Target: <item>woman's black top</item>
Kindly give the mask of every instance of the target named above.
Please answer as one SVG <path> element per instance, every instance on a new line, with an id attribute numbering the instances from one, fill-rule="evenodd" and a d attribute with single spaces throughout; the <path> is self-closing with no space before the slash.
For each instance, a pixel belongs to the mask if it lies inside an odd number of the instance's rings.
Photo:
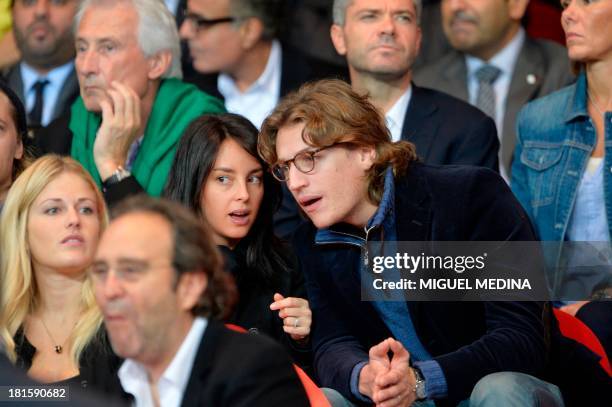
<path id="1" fill-rule="evenodd" d="M 79 393 L 103 395 L 108 398 L 119 399 L 124 399 L 128 396 L 123 392 L 117 373 L 123 360 L 114 354 L 111 347 L 104 328 L 100 329 L 81 354 L 79 361 L 79 375 L 52 384 L 69 386 L 70 390 Z M 14 337 L 15 343 L 15 350 L 17 357 L 16 366 L 26 372 L 31 368 L 33 359 L 37 350 L 29 341 L 20 327 Z"/>
<path id="2" fill-rule="evenodd" d="M 296 266 L 286 271 L 275 271 L 273 281 L 262 281 L 258 273 L 252 271 L 246 266 L 245 254 L 240 245 L 233 251 L 224 246 L 219 246 L 225 261 L 225 269 L 233 275 L 238 289 L 239 299 L 232 314 L 227 322 L 243 327 L 251 333 L 264 333 L 285 346 L 295 363 L 308 371 L 312 361 L 310 344 L 309 340 L 302 344 L 293 340 L 283 331 L 283 321 L 278 315 L 278 311 L 273 311 L 268 307 L 274 302 L 273 295 L 278 292 L 285 297 L 295 297 L 307 299 L 303 277 Z"/>

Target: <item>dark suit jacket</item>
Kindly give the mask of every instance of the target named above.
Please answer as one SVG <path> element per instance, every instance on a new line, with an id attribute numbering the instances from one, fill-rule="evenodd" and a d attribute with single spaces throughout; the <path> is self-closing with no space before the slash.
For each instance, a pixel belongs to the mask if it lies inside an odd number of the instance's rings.
<path id="1" fill-rule="evenodd" d="M 512 77 L 508 94 L 501 137 L 502 164 L 510 175 L 510 166 L 516 138 L 515 121 L 518 112 L 522 106 L 531 100 L 544 96 L 571 83 L 575 79 L 571 73 L 566 49 L 558 44 L 545 40 L 538 40 L 527 37 L 518 57 Z M 467 85 L 467 70 L 464 53 L 452 51 L 436 62 L 427 65 L 415 72 L 414 80 L 419 85 L 440 90 L 465 101 L 469 100 Z"/>
<path id="2" fill-rule="evenodd" d="M 483 166 L 499 172 L 498 155 L 499 143 L 494 121 L 476 108 L 460 100 L 441 92 L 413 85 L 411 99 L 405 115 L 401 138 L 415 144 L 420 158 L 427 164 L 442 165 L 454 164 Z"/>
<path id="3" fill-rule="evenodd" d="M 218 407 L 263 406 L 310 406 L 304 389 L 286 354 L 278 344 L 263 336 L 235 332 L 228 329 L 218 322 L 210 320 L 201 341 L 181 405 L 183 407 L 213 406 Z"/>
<path id="4" fill-rule="evenodd" d="M 543 371 L 547 353 L 542 303 L 532 302 L 406 302 L 419 340 L 442 368 L 448 385 L 448 401 L 455 403 L 468 397 L 477 381 L 489 373 L 500 371 L 516 371 L 537 375 Z M 487 169 L 464 166 L 432 166 L 416 163 L 410 166 L 406 175 L 395 181 L 395 215 L 398 241 L 503 241 L 510 240 L 529 241 L 534 239 L 534 233 L 528 218 L 508 187 L 498 175 Z M 351 371 L 357 363 L 368 360 L 368 349 L 392 335 L 372 302 L 362 301 L 360 273 L 354 269 L 360 265 L 361 247 L 345 244 L 314 244 L 315 229 L 311 224 L 297 232 L 294 244 L 304 272 L 313 318 L 312 342 L 315 355 L 314 367 L 321 385 L 333 388 L 352 399 L 349 386 Z M 351 234 L 363 235 L 363 230 L 352 228 Z"/>
<path id="5" fill-rule="evenodd" d="M 327 62 L 310 57 L 296 49 L 286 44 L 281 44 L 282 53 L 280 95 L 282 97 L 292 91 L 296 90 L 303 84 L 309 81 L 319 79 L 331 77 L 343 79 L 348 78 L 348 72 L 346 68 L 333 65 Z M 196 73 L 185 77 L 185 81 L 196 84 L 199 88 L 208 93 L 223 100 L 223 97 L 218 90 L 217 85 L 218 74 L 200 74 Z"/>
<path id="6" fill-rule="evenodd" d="M 73 69 L 70 74 L 62 85 L 62 89 L 58 96 L 57 102 L 53 110 L 51 121 L 65 114 L 69 111 L 72 104 L 79 94 L 79 87 L 75 69 Z M 20 65 L 19 63 L 7 69 L 3 74 L 3 76 L 10 87 L 20 98 L 25 106 L 25 101 L 22 77 L 21 74 Z"/>
<path id="7" fill-rule="evenodd" d="M 283 319 L 279 317 L 277 312 L 270 309 L 274 294 L 278 292 L 287 297 L 307 298 L 303 276 L 297 265 L 297 261 L 288 245 L 283 252 L 288 253 L 287 257 L 292 259 L 293 266 L 285 270 L 272 270 L 272 276 L 268 279 L 262 278 L 262 273 L 249 268 L 246 264 L 246 247 L 239 244 L 232 250 L 225 246 L 217 246 L 223 255 L 225 268 L 232 275 L 235 280 L 239 296 L 239 300 L 227 322 L 240 326 L 252 333 L 259 333 L 267 335 L 283 345 L 295 363 L 304 369 L 310 374 L 312 359 L 310 343 L 300 344 L 294 341 L 283 331 Z"/>

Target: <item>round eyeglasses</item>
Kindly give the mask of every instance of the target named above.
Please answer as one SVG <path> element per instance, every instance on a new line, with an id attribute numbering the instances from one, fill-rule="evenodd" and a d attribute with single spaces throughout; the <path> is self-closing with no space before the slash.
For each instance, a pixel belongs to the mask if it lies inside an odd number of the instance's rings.
<path id="1" fill-rule="evenodd" d="M 315 155 L 324 150 L 345 143 L 340 142 L 334 143 L 328 146 L 321 147 L 313 150 L 303 151 L 296 154 L 292 159 L 277 163 L 271 167 L 272 175 L 279 181 L 284 182 L 288 181 L 289 177 L 290 164 L 293 163 L 300 172 L 307 174 L 313 171 L 315 166 Z"/>

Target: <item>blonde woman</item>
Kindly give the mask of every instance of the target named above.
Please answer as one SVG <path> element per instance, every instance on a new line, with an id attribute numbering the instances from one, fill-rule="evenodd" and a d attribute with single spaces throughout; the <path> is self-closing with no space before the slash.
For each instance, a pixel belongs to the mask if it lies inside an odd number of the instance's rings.
<path id="1" fill-rule="evenodd" d="M 107 223 L 107 214 L 102 196 L 89 174 L 75 161 L 70 158 L 55 156 L 47 156 L 37 160 L 16 179 L 6 199 L 0 224 L 1 288 L 0 330 L 7 354 L 13 363 L 27 371 L 30 377 L 44 383 L 60 383 L 83 388 L 91 388 L 107 393 L 119 392 L 120 386 L 115 374 L 120 362 L 110 349 L 102 324 L 102 316 L 95 302 L 90 279 L 87 270 L 94 256 L 99 237 Z"/>

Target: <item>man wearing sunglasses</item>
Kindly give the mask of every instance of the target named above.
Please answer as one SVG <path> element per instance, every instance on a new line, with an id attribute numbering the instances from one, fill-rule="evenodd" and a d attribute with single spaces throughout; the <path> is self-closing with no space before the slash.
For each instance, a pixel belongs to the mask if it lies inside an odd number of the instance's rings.
<path id="1" fill-rule="evenodd" d="M 188 0 L 184 21 L 180 29 L 181 38 L 187 41 L 195 70 L 205 76 L 196 79 L 205 91 L 224 99 L 226 108 L 230 112 L 243 115 L 259 128 L 264 119 L 273 109 L 282 96 L 309 80 L 330 76 L 336 76 L 342 73 L 340 69 L 325 62 L 313 59 L 284 44 L 280 43 L 277 39 L 284 0 Z"/>
<path id="2" fill-rule="evenodd" d="M 372 403 L 393 407 L 410 405 L 416 401 L 453 405 L 470 398 L 470 406 L 501 405 L 563 405 L 559 388 L 534 376 L 542 372 L 547 354 L 543 303 L 538 302 L 454 302 L 406 301 L 410 293 L 394 302 L 377 296 L 374 301 L 362 301 L 363 277 L 371 260 L 368 252 L 371 241 L 392 245 L 399 241 L 533 241 L 534 235 L 529 220 L 501 177 L 490 169 L 467 166 L 431 166 L 417 162 L 414 145 L 405 141 L 392 142 L 383 117 L 366 96 L 358 94 L 342 81 L 323 80 L 305 85 L 284 99 L 262 125 L 258 148 L 277 179 L 284 182 L 312 223 L 302 226 L 295 235 L 294 246 L 303 270 L 313 314 L 312 346 L 315 353 L 314 368 L 321 385 L 339 392 L 345 403 Z"/>

